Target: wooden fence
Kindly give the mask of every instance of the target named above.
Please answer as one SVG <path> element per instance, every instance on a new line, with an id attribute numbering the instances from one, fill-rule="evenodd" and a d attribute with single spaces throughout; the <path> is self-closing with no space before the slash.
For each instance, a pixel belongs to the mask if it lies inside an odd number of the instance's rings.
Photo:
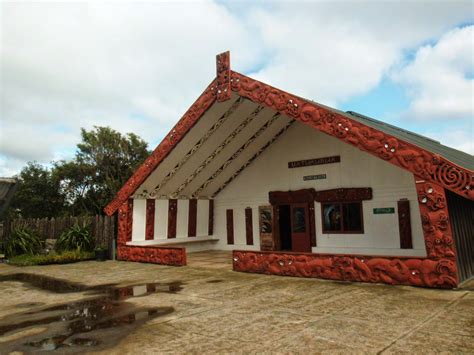
<path id="1" fill-rule="evenodd" d="M 20 227 L 28 227 L 35 231 L 44 239 L 58 239 L 61 234 L 75 224 L 81 225 L 86 224 L 90 232 L 95 237 L 95 246 L 105 247 L 111 250 L 112 242 L 114 240 L 116 231 L 116 223 L 115 216 L 100 216 L 69 217 L 51 218 L 25 219 L 5 220 L 3 226 L 3 232 L 0 236 L 0 240 L 4 240 L 16 229 Z"/>

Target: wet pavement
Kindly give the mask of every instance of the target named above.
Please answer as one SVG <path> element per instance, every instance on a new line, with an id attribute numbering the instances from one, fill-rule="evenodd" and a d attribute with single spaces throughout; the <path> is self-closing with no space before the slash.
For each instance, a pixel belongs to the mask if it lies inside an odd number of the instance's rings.
<path id="1" fill-rule="evenodd" d="M 37 328 L 43 331 L 5 341 L 0 348 L 1 352 L 23 351 L 27 352 L 61 350 L 62 353 L 77 352 L 83 352 L 91 348 L 102 348 L 114 346 L 120 339 L 119 335 L 125 336 L 135 328 L 154 318 L 169 314 L 174 311 L 173 307 L 138 307 L 126 302 L 127 298 L 145 296 L 154 293 L 178 293 L 182 288 L 181 282 L 174 282 L 162 284 L 151 283 L 121 287 L 107 284 L 103 285 L 90 286 L 42 275 L 22 273 L 0 275 L 0 282 L 21 282 L 25 287 L 58 294 L 84 292 L 86 297 L 84 300 L 46 306 L 42 303 L 31 302 L 17 304 L 15 308 L 31 308 L 27 311 L 22 313 L 15 313 L 0 319 L 0 336 L 6 336 Z M 104 330 L 112 329 L 115 333 L 112 338 Z"/>
<path id="2" fill-rule="evenodd" d="M 209 267 L 204 255 L 199 255 L 194 265 L 185 267 L 171 267 L 148 264 L 109 261 L 102 263 L 92 261 L 73 264 L 17 268 L 0 264 L 0 355 L 14 351 L 31 352 L 54 350 L 61 353 L 75 352 L 110 353 L 228 353 L 283 352 L 396 353 L 401 352 L 424 353 L 438 352 L 457 353 L 474 353 L 474 281 L 457 290 L 438 290 L 401 286 L 392 286 L 270 276 L 232 272 L 222 265 Z"/>

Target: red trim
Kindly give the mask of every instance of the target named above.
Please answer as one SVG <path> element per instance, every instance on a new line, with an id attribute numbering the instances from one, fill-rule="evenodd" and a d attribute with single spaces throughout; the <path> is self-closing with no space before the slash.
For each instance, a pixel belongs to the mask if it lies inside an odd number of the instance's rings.
<path id="1" fill-rule="evenodd" d="M 388 256 L 372 256 L 324 254 L 252 251 L 234 251 L 233 262 L 234 271 L 251 272 L 280 275 L 323 278 L 337 280 L 373 282 L 443 288 L 455 288 L 458 283 L 456 257 L 456 253 L 450 225 L 444 189 L 440 186 L 427 182 L 418 182 L 417 187 L 417 192 L 422 223 L 424 238 L 427 251 L 427 258 Z"/>
<path id="2" fill-rule="evenodd" d="M 162 141 L 145 161 L 134 173 L 119 191 L 114 200 L 109 203 L 104 209 L 105 213 L 110 216 L 116 211 L 123 202 L 133 194 L 136 190 L 156 168 L 189 131 L 200 118 L 209 108 L 214 102 L 216 98 L 216 89 L 215 91 L 216 80 L 214 80 L 204 91 Z"/>
<path id="3" fill-rule="evenodd" d="M 233 71 L 231 77 L 232 90 L 236 92 L 241 96 L 263 105 L 297 120 L 317 130 L 339 139 L 379 158 L 411 172 L 419 178 L 431 181 L 468 199 L 474 200 L 474 172 L 459 166 L 438 155 L 365 125 L 345 115 L 340 114 L 335 111 L 283 91 Z"/>
<path id="4" fill-rule="evenodd" d="M 227 100 L 231 98 L 231 89 L 230 80 L 231 76 L 230 63 L 230 52 L 226 50 L 226 52 L 216 55 L 216 69 L 217 91 L 217 101 L 222 102 Z"/>
<path id="5" fill-rule="evenodd" d="M 117 254 L 118 260 L 127 261 L 143 262 L 166 265 L 177 266 L 186 266 L 186 248 L 168 247 L 142 246 L 125 246 L 123 245 L 118 247 Z"/>
<path id="6" fill-rule="evenodd" d="M 358 122 L 346 116 L 324 107 L 230 70 L 230 55 L 228 51 L 217 56 L 217 78 L 206 89 L 149 157 L 135 172 L 104 210 L 107 215 L 112 215 L 127 198 L 129 198 L 194 125 L 213 103 L 218 95 L 218 101 L 223 101 L 230 98 L 231 92 L 224 90 L 230 85 L 231 89 L 240 95 L 284 114 L 329 135 L 335 137 L 360 149 L 411 172 L 422 179 L 429 180 L 470 200 L 474 200 L 474 172 L 459 166 L 436 154 L 432 153 Z M 217 94 L 217 86 L 222 87 L 220 96 Z"/>
<path id="7" fill-rule="evenodd" d="M 319 202 L 359 202 L 363 200 L 371 200 L 373 195 L 372 192 L 372 188 L 338 188 L 329 190 L 317 191 L 315 194 L 315 200 Z"/>
<path id="8" fill-rule="evenodd" d="M 128 199 L 127 202 L 127 207 L 126 226 L 126 230 L 125 239 L 123 239 L 127 242 L 132 240 L 132 236 L 133 218 L 133 212 L 134 200 L 132 199 Z"/>
<path id="9" fill-rule="evenodd" d="M 245 209 L 246 237 L 246 244 L 248 245 L 252 245 L 254 244 L 253 239 L 253 223 L 252 208 L 248 207 L 246 208 Z"/>
<path id="10" fill-rule="evenodd" d="M 434 260 L 421 258 L 364 256 L 354 255 L 333 255 L 306 253 L 251 251 L 242 251 L 234 250 L 233 255 L 233 270 L 236 271 L 288 276 L 320 278 L 333 280 L 381 283 L 420 286 L 442 288 L 454 288 L 458 284 L 455 276 L 456 268 L 454 261 L 444 259 Z"/>
<path id="11" fill-rule="evenodd" d="M 197 222 L 197 200 L 195 199 L 191 199 L 189 200 L 188 219 L 188 237 L 194 237 L 196 236 Z"/>
<path id="12" fill-rule="evenodd" d="M 310 203 L 314 201 L 315 199 L 316 192 L 314 188 L 310 188 L 308 189 L 303 189 L 292 191 L 271 191 L 268 193 L 269 197 L 269 201 L 271 205 L 279 205 L 305 202 Z"/>
<path id="13" fill-rule="evenodd" d="M 177 226 L 177 210 L 178 206 L 177 201 L 176 199 L 169 199 L 168 202 L 168 221 L 167 238 L 169 239 L 176 238 Z"/>
<path id="14" fill-rule="evenodd" d="M 155 200 L 153 199 L 147 199 L 146 202 L 146 223 L 145 240 L 153 240 L 154 238 L 154 230 L 155 204 Z"/>
<path id="15" fill-rule="evenodd" d="M 400 249 L 413 249 L 412 240 L 412 231 L 411 224 L 410 207 L 410 203 L 407 199 L 403 199 L 398 201 L 397 205 L 397 209 L 399 225 Z"/>
<path id="16" fill-rule="evenodd" d="M 208 222 L 208 234 L 209 236 L 213 235 L 214 219 L 214 201 L 212 198 L 210 201 L 209 199 L 209 203 Z"/>
<path id="17" fill-rule="evenodd" d="M 234 226 L 233 213 L 233 209 L 227 209 L 226 212 L 226 220 L 227 240 L 227 244 L 230 245 L 234 244 Z"/>

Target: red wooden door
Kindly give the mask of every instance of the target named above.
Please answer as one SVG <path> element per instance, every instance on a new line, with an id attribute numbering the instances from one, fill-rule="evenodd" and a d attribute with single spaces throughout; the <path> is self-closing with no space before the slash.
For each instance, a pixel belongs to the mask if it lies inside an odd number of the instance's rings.
<path id="1" fill-rule="evenodd" d="M 310 233 L 309 212 L 308 203 L 299 203 L 297 204 L 291 204 L 291 226 L 292 238 L 292 251 L 297 252 L 311 252 L 311 240 Z"/>

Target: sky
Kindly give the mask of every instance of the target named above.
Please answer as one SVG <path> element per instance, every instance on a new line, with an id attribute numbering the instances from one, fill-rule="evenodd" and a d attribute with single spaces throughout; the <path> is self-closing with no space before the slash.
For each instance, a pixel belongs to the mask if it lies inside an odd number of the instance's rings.
<path id="1" fill-rule="evenodd" d="M 72 158 L 80 138 L 80 128 L 92 129 L 94 125 L 111 127 L 123 133 L 135 132 L 154 148 L 215 76 L 215 55 L 230 49 L 232 69 L 292 93 L 338 109 L 355 111 L 435 139 L 449 146 L 474 155 L 474 2 L 470 1 L 217 1 L 141 1 L 96 1 L 90 2 L 4 2 L 0 3 L 0 176 L 14 176 L 29 160 L 49 165 L 52 161 Z"/>

